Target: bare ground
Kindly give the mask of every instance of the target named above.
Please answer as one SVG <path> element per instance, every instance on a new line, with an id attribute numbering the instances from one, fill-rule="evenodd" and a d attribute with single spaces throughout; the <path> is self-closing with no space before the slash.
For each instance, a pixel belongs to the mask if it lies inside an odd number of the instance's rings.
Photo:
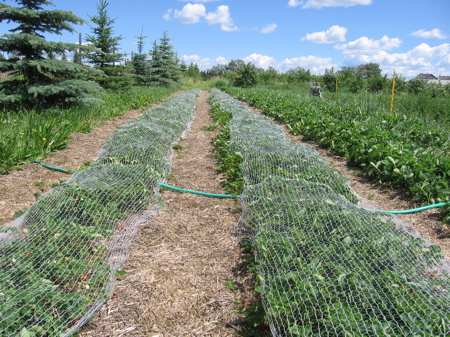
<path id="1" fill-rule="evenodd" d="M 141 226 L 130 248 L 129 256 L 122 269 L 128 273 L 119 277 L 114 294 L 94 319 L 79 332 L 82 337 L 98 336 L 235 336 L 236 329 L 243 324 L 242 317 L 233 311 L 243 305 L 236 302 L 253 303 L 252 280 L 245 272 L 245 257 L 232 237 L 232 227 L 241 214 L 233 200 L 215 199 L 167 190 L 162 193 L 168 207 Z M 209 107 L 205 97 L 199 97 L 196 118 L 185 140 L 181 141 L 174 157 L 170 184 L 179 187 L 216 193 L 223 193 L 219 183 L 223 178 L 215 171 L 215 159 L 210 151 L 211 147 L 209 140 L 216 133 L 201 130 L 201 126 L 207 126 L 211 124 L 208 114 Z M 0 175 L 0 224 L 14 219 L 14 213 L 30 206 L 35 200 L 34 194 L 47 191 L 52 185 L 68 178 L 66 174 L 46 169 L 36 164 L 27 164 L 8 175 Z M 141 111 L 130 111 L 121 117 L 105 123 L 88 134 L 74 134 L 68 148 L 49 156 L 44 162 L 50 165 L 76 170 L 85 162 L 94 160 L 104 142 L 121 123 L 140 115 Z M 359 169 L 348 167 L 346 160 L 325 151 L 308 141 L 307 145 L 315 147 L 330 165 L 350 179 L 354 190 L 362 197 L 375 202 L 381 209 L 407 209 L 418 206 L 409 201 L 407 193 L 389 189 L 370 181 Z M 441 224 L 442 212 L 438 210 L 430 210 L 401 217 L 418 228 L 423 237 L 442 247 L 445 255 L 450 256 L 450 236 L 447 227 Z M 234 291 L 222 284 L 232 280 L 237 287 Z M 301 136 L 287 135 L 293 140 L 301 142 Z"/>

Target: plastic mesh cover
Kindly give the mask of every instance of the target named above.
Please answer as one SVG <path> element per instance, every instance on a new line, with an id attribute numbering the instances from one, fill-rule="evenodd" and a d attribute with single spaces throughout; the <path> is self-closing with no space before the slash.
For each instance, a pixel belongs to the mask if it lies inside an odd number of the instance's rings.
<path id="1" fill-rule="evenodd" d="M 163 105 L 146 111 L 139 119 L 130 121 L 126 125 L 119 127 L 106 143 L 94 164 L 82 171 L 75 174 L 67 181 L 41 197 L 22 217 L 4 227 L 0 237 L 0 336 L 69 336 L 89 320 L 102 306 L 113 290 L 116 270 L 124 263 L 130 243 L 140 224 L 164 206 L 158 194 L 159 182 L 164 182 L 170 170 L 171 145 L 182 136 L 193 117 L 196 95 L 201 92 L 197 90 L 168 98 Z"/>
<path id="2" fill-rule="evenodd" d="M 358 206 L 358 200 L 343 177 L 326 165 L 314 149 L 287 140 L 280 129 L 266 117 L 256 116 L 243 105 L 222 92 L 213 90 L 213 103 L 219 103 L 221 109 L 232 113 L 233 117 L 230 123 L 230 148 L 244 157 L 241 167 L 246 182 L 241 201 L 244 211 L 236 231 L 237 235 L 250 235 L 261 280 L 261 296 L 272 334 L 276 336 L 445 336 L 450 330 L 449 265 L 439 248 L 414 235 L 385 213 L 370 212 Z"/>

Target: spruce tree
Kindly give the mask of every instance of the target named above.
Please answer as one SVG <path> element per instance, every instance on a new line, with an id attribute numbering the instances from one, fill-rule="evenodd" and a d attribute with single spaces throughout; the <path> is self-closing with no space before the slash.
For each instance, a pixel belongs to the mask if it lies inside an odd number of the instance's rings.
<path id="1" fill-rule="evenodd" d="M 9 34 L 3 34 L 0 38 L 0 50 L 9 53 L 10 57 L 0 61 L 0 71 L 9 73 L 8 79 L 0 83 L 0 104 L 5 105 L 18 105 L 22 107 L 41 107 L 45 108 L 49 106 L 91 102 L 95 100 L 91 95 L 102 90 L 96 82 L 83 80 L 79 75 L 84 74 L 92 74 L 99 75 L 103 73 L 89 67 L 64 60 L 66 52 L 72 52 L 78 49 L 89 50 L 93 48 L 70 43 L 52 42 L 45 40 L 43 33 L 50 33 L 59 34 L 63 31 L 74 32 L 73 24 L 81 24 L 85 22 L 72 12 L 59 10 L 44 10 L 44 6 L 54 4 L 45 0 L 15 0 L 20 7 L 14 7 L 4 4 L 0 4 L 0 22 L 4 21 L 18 23 L 17 27 L 11 29 Z"/>
<path id="2" fill-rule="evenodd" d="M 113 36 L 113 25 L 116 19 L 110 18 L 107 9 L 109 4 L 107 0 L 100 0 L 97 5 L 98 15 L 90 17 L 93 24 L 92 35 L 87 35 L 86 41 L 98 49 L 98 51 L 89 53 L 83 55 L 87 60 L 97 68 L 101 69 L 108 76 L 106 77 L 97 79 L 102 87 L 112 89 L 123 89 L 127 90 L 133 84 L 134 80 L 132 76 L 127 75 L 133 68 L 115 63 L 120 63 L 125 55 L 120 53 L 115 53 L 119 48 L 119 41 L 123 39 L 122 36 Z"/>
<path id="3" fill-rule="evenodd" d="M 103 68 L 109 65 L 115 65 L 115 63 L 121 61 L 124 55 L 116 52 L 118 49 L 119 41 L 122 40 L 122 36 L 113 37 L 113 25 L 116 19 L 111 19 L 108 14 L 107 7 L 109 4 L 107 0 L 100 0 L 97 5 L 98 15 L 90 17 L 91 20 L 94 25 L 92 29 L 92 35 L 87 35 L 86 41 L 96 47 L 98 51 L 89 53 L 82 56 L 88 59 L 88 62 L 101 68 Z"/>
<path id="4" fill-rule="evenodd" d="M 144 51 L 144 39 L 148 36 L 143 36 L 143 32 L 141 30 L 141 35 L 136 37 L 138 40 L 137 44 L 138 44 L 138 54 L 133 54 L 132 59 L 132 64 L 134 68 L 137 81 L 138 84 L 143 85 L 148 85 L 150 71 L 149 67 L 149 63 L 147 59 L 147 55 Z"/>
<path id="5" fill-rule="evenodd" d="M 159 45 L 154 42 L 152 53 L 152 57 L 150 65 L 150 76 L 152 85 L 158 85 L 168 87 L 179 85 L 182 77 L 182 73 L 177 56 L 169 42 L 171 42 L 166 30 L 163 36 L 160 40 L 160 44 Z"/>

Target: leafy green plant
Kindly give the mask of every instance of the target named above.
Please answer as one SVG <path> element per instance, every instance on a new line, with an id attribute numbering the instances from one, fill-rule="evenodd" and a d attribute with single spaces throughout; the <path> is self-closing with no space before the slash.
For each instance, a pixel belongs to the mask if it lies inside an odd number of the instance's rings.
<path id="1" fill-rule="evenodd" d="M 294 134 L 302 134 L 305 140 L 313 140 L 322 146 L 334 151 L 340 155 L 347 156 L 353 164 L 363 167 L 369 175 L 383 183 L 389 183 L 396 187 L 407 189 L 412 192 L 415 199 L 431 203 L 448 201 L 450 158 L 446 155 L 450 150 L 450 144 L 448 123 L 442 125 L 442 121 L 447 119 L 445 112 L 439 116 L 441 122 L 431 121 L 425 113 L 398 112 L 392 117 L 387 116 L 386 111 L 380 111 L 379 105 L 367 105 L 361 108 L 357 102 L 341 100 L 337 103 L 311 99 L 307 96 L 293 94 L 286 90 L 241 89 L 231 87 L 226 90 L 236 97 L 262 109 L 264 113 L 286 124 Z M 400 101 L 405 101 L 401 96 Z"/>
<path id="2" fill-rule="evenodd" d="M 2 335 L 53 336 L 72 333 L 94 314 L 96 306 L 103 303 L 111 294 L 114 277 L 124 274 L 117 271 L 126 244 L 130 242 L 139 220 L 150 206 L 156 209 L 162 206 L 162 201 L 155 191 L 168 174 L 167 165 L 162 165 L 171 150 L 171 145 L 180 135 L 192 117 L 195 104 L 195 93 L 191 92 L 168 99 L 163 106 L 149 110 L 138 120 L 131 121 L 117 130 L 106 142 L 102 154 L 96 162 L 73 175 L 71 179 L 59 185 L 50 193 L 41 197 L 28 209 L 21 224 L 4 228 L 0 250 L 0 312 L 0 331 Z M 153 128 L 166 131 L 169 135 L 156 139 L 154 134 L 141 127 L 150 124 Z M 121 152 L 123 144 L 140 144 Z M 152 151 L 143 150 L 144 144 Z M 138 157 L 145 153 L 145 158 Z"/>
<path id="3" fill-rule="evenodd" d="M 450 285 L 444 257 L 439 247 L 427 244 L 424 240 L 412 235 L 381 213 L 370 212 L 355 205 L 351 197 L 338 188 L 342 182 L 311 174 L 307 165 L 296 172 L 294 157 L 299 157 L 299 153 L 285 150 L 290 146 L 288 142 L 277 142 L 277 131 L 264 120 L 254 117 L 241 105 L 225 95 L 215 92 L 213 102 L 220 105 L 220 109 L 232 113 L 233 119 L 227 124 L 229 136 L 228 149 L 238 152 L 243 161 L 241 165 L 245 186 L 242 192 L 245 209 L 242 225 L 251 229 L 251 245 L 255 255 L 249 267 L 255 274 L 258 281 L 265 315 L 272 332 L 278 335 L 301 336 L 344 335 L 397 336 L 436 336 L 450 333 L 450 315 L 447 309 Z M 283 110 L 272 101 L 263 99 L 276 115 L 282 117 L 284 112 L 291 123 L 296 121 L 301 107 L 287 102 L 282 103 Z M 327 132 L 326 126 L 336 124 L 335 118 L 325 116 L 314 132 Z M 326 173 L 325 164 L 315 161 L 313 156 L 305 147 L 304 152 L 311 165 Z M 399 164 L 399 157 L 388 156 L 386 165 L 393 165 L 402 175 L 409 175 Z M 377 126 L 383 133 L 398 126 L 387 119 L 385 126 Z M 348 128 L 342 130 L 344 137 L 353 133 Z M 350 120 L 351 125 L 362 125 L 356 120 Z M 254 333 L 249 329 L 243 329 L 242 333 Z M 264 157 L 264 154 L 273 152 L 278 154 Z M 341 113 L 340 109 L 331 108 L 334 112 Z M 283 159 L 288 165 L 281 165 Z"/>
<path id="4" fill-rule="evenodd" d="M 90 107 L 73 107 L 69 109 L 52 109 L 44 112 L 37 110 L 25 110 L 20 113 L 14 113 L 10 111 L 0 111 L 0 174 L 6 174 L 16 165 L 42 159 L 51 152 L 63 149 L 67 146 L 68 139 L 73 132 L 89 132 L 94 127 L 98 126 L 104 121 L 121 115 L 129 109 L 138 109 L 160 101 L 172 93 L 175 89 L 157 88 L 135 88 L 125 92 L 106 92 L 98 97 L 103 103 Z"/>

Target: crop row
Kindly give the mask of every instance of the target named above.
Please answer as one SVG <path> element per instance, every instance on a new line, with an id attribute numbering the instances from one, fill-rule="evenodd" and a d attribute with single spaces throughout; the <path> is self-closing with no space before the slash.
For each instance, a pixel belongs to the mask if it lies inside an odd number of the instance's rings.
<path id="1" fill-rule="evenodd" d="M 241 201 L 247 217 L 242 221 L 249 229 L 256 262 L 262 300 L 271 331 L 274 336 L 440 336 L 450 333 L 450 315 L 448 308 L 450 301 L 450 284 L 444 258 L 439 247 L 428 244 L 422 239 L 409 234 L 403 227 L 384 214 L 367 211 L 357 206 L 352 192 L 347 190 L 344 180 L 330 173 L 330 169 L 310 148 L 288 141 L 277 127 L 266 118 L 254 115 L 243 105 L 224 93 L 214 90 L 212 101 L 216 113 L 220 110 L 233 116 L 227 125 L 230 135 L 228 149 L 242 157 L 240 165 L 244 181 Z"/>
<path id="2" fill-rule="evenodd" d="M 226 90 L 235 97 L 261 109 L 263 113 L 288 125 L 293 134 L 302 134 L 306 140 L 313 140 L 322 146 L 350 159 L 353 164 L 363 167 L 368 174 L 379 181 L 389 183 L 396 187 L 407 188 L 415 199 L 432 203 L 450 201 L 450 131 L 448 126 L 438 124 L 413 113 L 397 112 L 393 116 L 389 116 L 386 111 L 362 111 L 360 107 L 353 104 L 342 104 L 296 95 L 281 91 L 272 91 L 261 89 L 247 89 L 229 88 Z"/>
<path id="3" fill-rule="evenodd" d="M 11 226 L 4 228 L 0 238 L 0 336 L 69 336 L 90 319 L 111 294 L 114 285 L 115 273 L 124 261 L 128 247 L 140 223 L 147 219 L 163 205 L 157 193 L 159 187 L 158 183 L 165 180 L 169 172 L 169 157 L 172 145 L 183 133 L 193 116 L 196 92 L 191 92 L 168 98 L 161 106 L 146 111 L 139 119 L 131 121 L 117 130 L 105 144 L 101 153 L 93 165 L 78 173 L 46 195 L 40 197 L 24 216 Z"/>

